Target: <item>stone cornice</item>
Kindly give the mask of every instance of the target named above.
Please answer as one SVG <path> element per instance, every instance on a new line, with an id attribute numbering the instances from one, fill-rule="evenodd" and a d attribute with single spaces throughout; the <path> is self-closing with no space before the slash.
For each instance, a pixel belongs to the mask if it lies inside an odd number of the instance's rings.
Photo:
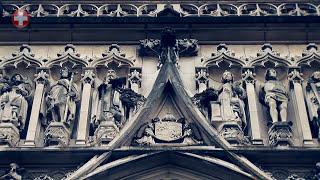
<path id="1" fill-rule="evenodd" d="M 201 3 L 183 2 L 179 4 L 174 2 L 170 5 L 168 5 L 161 3 L 152 2 L 148 4 L 144 4 L 140 3 L 134 4 L 123 2 L 117 5 L 114 1 L 112 4 L 106 4 L 99 2 L 93 2 L 73 3 L 76 1 L 70 2 L 62 2 L 52 1 L 49 5 L 47 1 L 43 3 L 38 2 L 34 3 L 30 2 L 26 3 L 16 2 L 7 3 L 10 1 L 3 3 L 4 12 L 2 16 L 11 16 L 13 12 L 17 9 L 27 10 L 31 15 L 33 17 L 157 17 L 161 16 L 170 17 L 174 16 L 183 17 L 203 17 L 201 16 L 209 17 L 232 16 L 320 16 L 320 9 L 319 2 L 312 3 L 303 1 L 281 3 L 273 1 L 271 2 L 261 2 L 257 3 L 251 2 L 236 2 L 232 1 L 219 2 Z"/>

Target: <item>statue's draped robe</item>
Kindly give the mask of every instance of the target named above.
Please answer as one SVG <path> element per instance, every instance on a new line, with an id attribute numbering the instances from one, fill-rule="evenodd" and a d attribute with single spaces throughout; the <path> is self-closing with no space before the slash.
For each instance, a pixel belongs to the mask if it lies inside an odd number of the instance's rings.
<path id="1" fill-rule="evenodd" d="M 123 115 L 122 104 L 120 100 L 120 93 L 114 88 L 113 88 L 111 84 L 107 84 L 103 83 L 98 88 L 93 94 L 92 109 L 92 119 L 91 117 L 92 122 L 90 122 L 94 124 L 97 123 L 93 121 L 97 120 L 99 122 L 103 121 L 108 120 L 105 113 L 109 112 L 112 113 L 114 118 L 119 122 L 120 122 Z"/>
<path id="2" fill-rule="evenodd" d="M 71 82 L 67 79 L 61 79 L 56 83 L 51 86 L 46 99 L 47 105 L 47 113 L 51 113 L 52 119 L 49 121 L 54 121 L 67 123 L 67 124 L 71 125 L 71 122 L 74 120 L 76 111 L 76 102 L 75 102 L 79 97 L 79 91 L 77 85 L 74 83 L 72 83 L 71 88 L 71 92 L 75 92 L 75 97 L 71 98 L 68 94 L 70 83 Z M 67 117 L 64 117 L 65 111 L 66 109 L 67 111 Z"/>
<path id="3" fill-rule="evenodd" d="M 270 80 L 266 82 L 264 86 L 264 91 L 265 95 L 264 96 L 264 100 L 266 104 L 269 104 L 269 100 L 272 99 L 273 99 L 277 102 L 288 102 L 288 96 L 286 88 L 280 81 L 276 80 Z"/>
<path id="4" fill-rule="evenodd" d="M 242 121 L 242 126 L 245 127 L 246 125 L 245 113 L 244 108 L 244 104 L 242 100 L 235 94 L 233 88 L 233 84 L 231 83 L 224 83 L 221 88 L 219 92 L 220 92 L 219 95 L 218 100 L 220 103 L 222 114 L 223 119 L 227 121 L 238 121 L 236 120 Z M 237 112 L 237 116 L 236 114 Z"/>
<path id="5" fill-rule="evenodd" d="M 11 91 L 7 92 L 6 92 L 2 95 L 1 96 L 0 101 L 1 106 L 0 113 L 0 122 L 10 122 L 20 129 L 24 128 L 27 116 L 28 104 L 28 103 L 25 97 L 30 95 L 31 93 L 31 87 L 24 83 L 21 83 L 18 85 L 13 86 Z"/>

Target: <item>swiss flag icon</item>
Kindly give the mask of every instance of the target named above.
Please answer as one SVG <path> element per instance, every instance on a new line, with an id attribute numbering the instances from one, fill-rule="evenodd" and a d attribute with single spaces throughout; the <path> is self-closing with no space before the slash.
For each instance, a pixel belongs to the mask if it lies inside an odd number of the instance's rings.
<path id="1" fill-rule="evenodd" d="M 23 28 L 29 25 L 30 17 L 30 16 L 27 11 L 19 9 L 15 11 L 12 16 L 12 22 L 15 27 L 19 28 Z"/>

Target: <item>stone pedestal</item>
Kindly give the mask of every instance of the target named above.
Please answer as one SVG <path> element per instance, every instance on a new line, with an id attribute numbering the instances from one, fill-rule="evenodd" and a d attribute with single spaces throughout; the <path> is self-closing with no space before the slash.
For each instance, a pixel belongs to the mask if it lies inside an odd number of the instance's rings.
<path id="1" fill-rule="evenodd" d="M 54 146 L 65 147 L 69 145 L 70 137 L 70 132 L 68 128 L 61 122 L 51 122 L 45 131 L 45 144 L 48 146 Z"/>
<path id="2" fill-rule="evenodd" d="M 18 145 L 20 138 L 19 130 L 11 123 L 0 123 L 0 146 L 15 147 Z"/>
<path id="3" fill-rule="evenodd" d="M 292 139 L 291 141 L 292 136 L 292 132 L 290 123 L 286 122 L 279 122 L 275 123 L 270 127 L 268 132 L 269 136 L 269 142 L 271 146 L 284 147 L 288 147 L 292 145 Z"/>
<path id="4" fill-rule="evenodd" d="M 242 122 L 232 121 L 223 121 L 225 122 L 221 122 L 217 123 L 216 121 L 216 126 L 218 130 L 220 135 L 227 141 L 232 145 L 243 145 L 250 144 L 249 140 L 245 137 L 242 129 L 240 125 L 241 123 Z"/>
<path id="5" fill-rule="evenodd" d="M 117 125 L 116 125 L 114 121 L 103 121 L 105 122 L 101 122 L 101 123 L 95 131 L 94 134 L 94 143 L 97 145 L 106 145 L 116 137 L 119 133 L 119 129 Z"/>

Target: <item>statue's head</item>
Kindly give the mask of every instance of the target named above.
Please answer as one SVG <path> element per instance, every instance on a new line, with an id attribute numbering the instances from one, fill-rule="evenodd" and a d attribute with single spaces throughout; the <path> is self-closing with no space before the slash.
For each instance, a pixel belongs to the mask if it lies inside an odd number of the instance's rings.
<path id="1" fill-rule="evenodd" d="M 277 80 L 277 71 L 275 69 L 271 68 L 270 68 L 266 70 L 265 79 L 265 80 L 269 81 L 267 80 Z"/>
<path id="2" fill-rule="evenodd" d="M 114 70 L 110 69 L 108 71 L 107 69 L 107 74 L 105 80 L 107 82 L 109 82 L 110 79 L 116 79 L 117 77 L 116 72 Z"/>
<path id="3" fill-rule="evenodd" d="M 21 84 L 19 83 L 23 82 L 23 78 L 21 74 L 14 74 L 11 78 L 11 83 L 14 84 Z"/>
<path id="4" fill-rule="evenodd" d="M 311 77 L 313 80 L 318 82 L 319 80 L 320 82 L 320 71 L 315 71 L 312 75 Z"/>
<path id="5" fill-rule="evenodd" d="M 222 76 L 221 81 L 223 83 L 233 82 L 234 80 L 233 74 L 229 71 L 225 71 Z"/>
<path id="6" fill-rule="evenodd" d="M 10 165 L 11 171 L 14 171 L 18 169 L 19 168 L 17 164 L 15 163 L 11 163 Z"/>
<path id="7" fill-rule="evenodd" d="M 72 72 L 66 67 L 62 67 L 64 68 L 60 69 L 60 74 L 61 78 L 66 78 L 66 79 L 71 77 Z"/>

